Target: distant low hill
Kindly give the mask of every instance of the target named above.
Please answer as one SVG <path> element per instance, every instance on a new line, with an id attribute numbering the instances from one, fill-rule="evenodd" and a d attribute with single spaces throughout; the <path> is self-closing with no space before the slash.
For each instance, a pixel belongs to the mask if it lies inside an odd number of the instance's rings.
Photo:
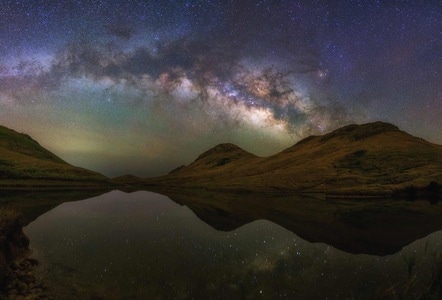
<path id="1" fill-rule="evenodd" d="M 19 133 L 6 127 L 0 126 L 0 183 L 6 181 L 12 185 L 23 185 L 23 181 L 32 181 L 36 184 L 51 184 L 47 182 L 59 181 L 66 182 L 70 181 L 83 182 L 87 181 L 98 182 L 102 182 L 108 180 L 105 176 L 98 173 L 77 167 L 71 165 L 44 148 L 37 142 L 28 135 Z"/>
<path id="2" fill-rule="evenodd" d="M 232 144 L 221 144 L 205 152 L 189 165 L 180 167 L 164 176 L 142 180 L 136 179 L 137 184 L 143 183 L 147 185 L 172 186 L 195 188 L 233 190 L 318 192 L 329 194 L 348 194 L 355 195 L 388 194 L 400 191 L 412 191 L 429 187 L 430 192 L 439 192 L 442 181 L 442 146 L 431 143 L 402 131 L 391 123 L 375 122 L 361 125 L 348 125 L 322 136 L 311 136 L 283 151 L 269 157 L 258 157 Z M 125 184 L 130 184 L 130 180 L 125 180 Z"/>

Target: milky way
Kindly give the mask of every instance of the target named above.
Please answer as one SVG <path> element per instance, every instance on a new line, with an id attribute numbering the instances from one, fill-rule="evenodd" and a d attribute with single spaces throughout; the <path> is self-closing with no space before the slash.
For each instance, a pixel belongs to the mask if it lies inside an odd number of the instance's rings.
<path id="1" fill-rule="evenodd" d="M 112 176 L 128 173 L 144 176 L 163 174 L 179 165 L 188 163 L 203 151 L 219 143 L 232 142 L 258 155 L 270 155 L 311 134 L 321 134 L 343 125 L 378 120 L 392 122 L 403 129 L 437 143 L 442 143 L 442 56 L 441 37 L 442 8 L 438 1 L 421 1 L 391 4 L 381 1 L 341 1 L 332 5 L 327 1 L 239 1 L 56 1 L 2 1 L 0 8 L 0 124 L 31 134 L 46 147 L 71 163 L 96 170 Z"/>

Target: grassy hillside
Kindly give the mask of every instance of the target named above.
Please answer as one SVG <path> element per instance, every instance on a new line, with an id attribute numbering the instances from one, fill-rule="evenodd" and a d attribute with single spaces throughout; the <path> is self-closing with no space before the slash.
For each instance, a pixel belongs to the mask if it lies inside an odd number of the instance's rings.
<path id="1" fill-rule="evenodd" d="M 226 143 L 218 145 L 202 154 L 193 162 L 190 165 L 181 167 L 172 171 L 170 174 L 178 175 L 179 174 L 189 174 L 195 172 L 206 172 L 211 173 L 212 171 L 217 172 L 223 169 L 223 165 L 227 167 L 233 165 L 237 167 L 241 166 L 245 166 L 249 163 L 254 161 L 257 157 L 250 153 L 233 144 Z"/>
<path id="2" fill-rule="evenodd" d="M 98 173 L 72 166 L 49 151 L 45 149 L 29 136 L 25 134 L 21 134 L 0 125 L 0 182 L 8 181 L 18 185 L 21 180 L 48 181 L 105 181 L 106 177 Z"/>
<path id="3" fill-rule="evenodd" d="M 318 192 L 330 194 L 387 194 L 410 188 L 422 188 L 432 184 L 437 187 L 442 183 L 442 146 L 433 144 L 402 131 L 393 125 L 381 122 L 359 125 L 351 125 L 341 128 L 323 136 L 312 136 L 281 152 L 267 158 L 257 157 L 233 145 L 220 145 L 206 152 L 188 166 L 164 176 L 145 180 L 145 184 L 166 185 L 214 189 L 259 190 Z"/>

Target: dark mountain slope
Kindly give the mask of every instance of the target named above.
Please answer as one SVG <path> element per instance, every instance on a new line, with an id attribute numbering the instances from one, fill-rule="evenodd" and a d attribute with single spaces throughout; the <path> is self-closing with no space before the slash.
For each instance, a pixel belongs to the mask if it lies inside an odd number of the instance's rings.
<path id="1" fill-rule="evenodd" d="M 29 136 L 25 134 L 21 134 L 0 125 L 0 179 L 3 183 L 8 180 L 19 181 L 23 180 L 46 181 L 107 181 L 106 177 L 98 173 L 70 165 L 43 147 Z"/>
<path id="2" fill-rule="evenodd" d="M 193 163 L 165 176 L 145 180 L 145 184 L 181 186 L 185 187 L 213 189 L 260 190 L 272 191 L 285 190 L 309 192 L 323 192 L 329 194 L 388 194 L 411 186 L 424 187 L 433 182 L 442 183 L 442 147 L 410 135 L 391 124 L 379 122 L 360 125 L 349 125 L 322 136 L 312 136 L 279 153 L 266 158 L 257 157 L 234 145 L 219 145 L 201 155 Z"/>

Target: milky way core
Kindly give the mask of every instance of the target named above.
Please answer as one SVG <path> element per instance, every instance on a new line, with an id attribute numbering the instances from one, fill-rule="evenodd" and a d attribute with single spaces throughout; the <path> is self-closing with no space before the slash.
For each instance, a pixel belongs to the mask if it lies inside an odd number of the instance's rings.
<path id="1" fill-rule="evenodd" d="M 189 163 L 202 152 L 219 143 L 231 142 L 257 155 L 271 155 L 312 134 L 323 134 L 342 125 L 380 120 L 394 123 L 402 129 L 436 143 L 442 143 L 442 9 L 440 1 L 412 1 L 390 4 L 386 1 L 200 1 L 16 1 L 4 0 L 0 6 L 0 124 L 30 135 L 44 146 L 68 162 L 113 176 L 129 173 L 141 176 L 151 176 L 163 174 L 180 165 Z"/>

